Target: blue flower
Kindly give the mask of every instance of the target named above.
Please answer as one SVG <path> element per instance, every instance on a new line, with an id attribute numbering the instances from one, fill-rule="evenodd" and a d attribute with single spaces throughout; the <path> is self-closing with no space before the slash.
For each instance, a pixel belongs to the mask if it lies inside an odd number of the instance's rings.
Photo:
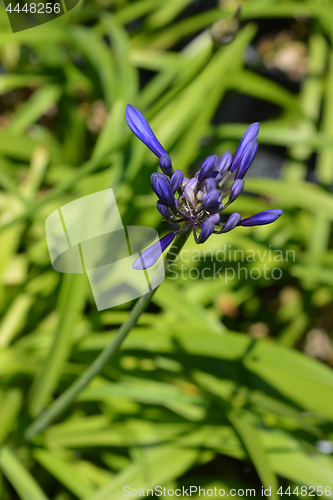
<path id="1" fill-rule="evenodd" d="M 126 118 L 128 125 L 133 132 L 159 159 L 159 165 L 163 173 L 153 173 L 151 177 L 151 186 L 158 198 L 157 209 L 168 222 L 177 224 L 181 223 L 185 226 L 182 230 L 171 232 L 147 249 L 142 254 L 133 264 L 134 269 L 142 270 L 150 267 L 157 261 L 161 254 L 172 242 L 177 234 L 192 230 L 196 244 L 202 244 L 213 234 L 219 234 L 228 232 L 239 226 L 252 226 L 268 224 L 273 222 L 279 218 L 283 211 L 279 209 L 270 209 L 244 219 L 236 212 L 231 215 L 225 224 L 220 222 L 220 213 L 234 201 L 241 193 L 244 187 L 244 177 L 256 154 L 258 147 L 257 137 L 259 132 L 259 123 L 252 123 L 245 132 L 233 157 L 229 151 L 225 152 L 219 159 L 217 155 L 211 155 L 205 159 L 200 169 L 191 180 L 186 178 L 181 170 L 173 170 L 170 158 L 153 133 L 148 123 L 140 112 L 130 104 L 126 106 Z M 230 177 L 235 172 L 234 181 L 229 189 L 222 194 L 221 188 Z M 223 227 L 216 230 L 216 226 Z"/>

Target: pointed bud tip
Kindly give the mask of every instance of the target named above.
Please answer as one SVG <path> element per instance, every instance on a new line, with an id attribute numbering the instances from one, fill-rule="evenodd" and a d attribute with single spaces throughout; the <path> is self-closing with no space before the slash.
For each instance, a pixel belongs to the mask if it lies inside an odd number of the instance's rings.
<path id="1" fill-rule="evenodd" d="M 215 168 L 218 161 L 218 156 L 216 155 L 211 155 L 206 158 L 203 163 L 201 168 L 197 174 L 198 182 L 199 184 L 204 181 Z"/>
<path id="2" fill-rule="evenodd" d="M 175 232 L 171 232 L 166 235 L 148 248 L 136 259 L 132 265 L 133 270 L 144 270 L 149 268 L 153 266 L 157 261 L 166 248 L 171 244 L 174 239 L 176 234 Z"/>
<path id="3" fill-rule="evenodd" d="M 165 154 L 160 157 L 159 162 L 160 169 L 161 169 L 163 173 L 169 177 L 171 177 L 173 173 L 172 163 L 170 158 L 168 154 Z"/>
<path id="4" fill-rule="evenodd" d="M 271 209 L 256 214 L 248 218 L 243 219 L 240 224 L 243 226 L 248 227 L 269 224 L 276 221 L 283 213 L 284 212 L 280 209 Z"/>
<path id="5" fill-rule="evenodd" d="M 131 130 L 138 138 L 144 144 L 159 158 L 164 155 L 168 155 L 154 134 L 147 121 L 143 115 L 140 111 L 130 104 L 127 104 L 125 111 L 125 116 L 127 124 Z"/>

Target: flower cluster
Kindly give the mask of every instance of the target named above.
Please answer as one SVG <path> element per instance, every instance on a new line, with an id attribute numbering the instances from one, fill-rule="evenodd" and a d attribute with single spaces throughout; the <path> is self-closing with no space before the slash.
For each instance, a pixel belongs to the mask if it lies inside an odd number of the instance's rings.
<path id="1" fill-rule="evenodd" d="M 153 173 L 151 177 L 151 186 L 158 198 L 157 209 L 165 219 L 171 223 L 177 224 L 182 223 L 185 227 L 178 231 L 173 231 L 165 236 L 158 242 L 147 249 L 133 264 L 133 268 L 142 270 L 151 267 L 157 260 L 162 252 L 170 245 L 177 234 L 192 230 L 196 243 L 200 244 L 205 242 L 211 234 L 219 234 L 228 232 L 238 226 L 252 226 L 268 224 L 275 221 L 283 212 L 279 209 L 270 209 L 244 219 L 236 212 L 230 215 L 226 223 L 220 223 L 220 213 L 238 198 L 244 187 L 244 177 L 256 154 L 258 147 L 257 137 L 259 132 L 259 123 L 254 123 L 248 127 L 243 136 L 234 155 L 227 151 L 219 158 L 215 155 L 210 156 L 205 159 L 199 171 L 190 179 L 184 176 L 183 171 L 173 169 L 170 157 L 156 138 L 144 116 L 134 106 L 126 105 L 126 121 L 132 131 L 159 159 L 159 165 L 162 173 Z M 221 188 L 233 173 L 234 180 L 229 189 L 222 193 Z"/>

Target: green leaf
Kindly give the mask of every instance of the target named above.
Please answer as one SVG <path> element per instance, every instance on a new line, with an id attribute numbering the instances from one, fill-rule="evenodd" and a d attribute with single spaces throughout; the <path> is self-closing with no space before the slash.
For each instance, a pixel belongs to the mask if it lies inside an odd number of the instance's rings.
<path id="1" fill-rule="evenodd" d="M 243 94 L 250 95 L 260 99 L 269 101 L 281 106 L 295 114 L 302 114 L 301 108 L 294 94 L 293 94 L 282 86 L 265 77 L 248 70 L 242 69 L 241 71 L 233 73 L 228 83 L 231 88 Z"/>
<path id="2" fill-rule="evenodd" d="M 5 74 L 2 74 L 0 78 L 0 94 L 2 94 L 18 88 L 29 87 L 38 87 L 47 82 L 49 78 L 45 76 L 23 74 L 25 75 L 18 74 L 9 73 Z"/>
<path id="3" fill-rule="evenodd" d="M 62 283 L 61 293 L 59 298 L 58 311 L 58 319 L 54 334 L 53 343 L 50 351 L 48 355 L 44 360 L 31 389 L 30 398 L 30 411 L 33 416 L 38 415 L 47 404 L 53 393 L 61 377 L 64 364 L 69 354 L 71 341 L 71 333 L 80 316 L 80 313 L 84 306 L 87 288 L 87 280 L 85 275 L 77 274 L 65 274 Z"/>
<path id="4" fill-rule="evenodd" d="M 126 104 L 134 102 L 138 88 L 138 75 L 130 60 L 129 54 L 130 50 L 128 35 L 125 29 L 117 23 L 113 16 L 108 15 L 104 15 L 101 22 L 106 32 L 110 37 L 113 49 L 113 52 L 117 69 L 116 75 L 117 79 L 117 94 L 124 102 Z"/>
<path id="5" fill-rule="evenodd" d="M 35 449 L 33 455 L 37 461 L 66 487 L 70 491 L 79 498 L 84 498 L 94 493 L 94 488 L 92 488 L 84 475 L 78 473 L 73 465 L 68 461 L 59 458 L 56 454 L 46 450 L 40 449 Z"/>
<path id="6" fill-rule="evenodd" d="M 25 468 L 15 455 L 8 447 L 0 447 L 0 469 L 16 491 L 21 500 L 48 500 L 48 499 L 34 478 Z"/>
<path id="7" fill-rule="evenodd" d="M 324 148 L 333 148 L 333 140 L 328 136 L 320 132 L 299 129 L 297 126 L 290 126 L 289 123 L 282 124 L 278 121 L 276 122 L 269 122 L 261 124 L 258 140 L 260 144 L 280 145 L 285 147 L 290 146 L 298 146 L 302 145 L 310 147 L 315 150 L 320 150 Z M 246 124 L 237 124 L 227 123 L 229 124 L 217 126 L 216 133 L 218 137 L 224 140 L 232 139 L 237 140 L 241 139 L 248 125 Z"/>
<path id="8" fill-rule="evenodd" d="M 194 308 L 192 303 L 184 297 L 181 291 L 176 288 L 168 279 L 163 283 L 163 287 L 160 287 L 154 296 L 153 301 L 158 304 L 162 308 L 183 319 L 190 324 L 195 323 L 197 327 L 204 329 L 210 328 L 212 332 L 220 333 L 225 330 L 223 326 L 214 314 L 211 314 L 199 305 Z M 173 270 L 177 269 L 175 265 Z"/>
<path id="9" fill-rule="evenodd" d="M 97 71 L 103 90 L 105 99 L 107 103 L 108 107 L 110 107 L 116 94 L 116 88 L 114 62 L 111 51 L 107 47 L 100 36 L 92 29 L 81 26 L 76 26 L 71 28 L 71 36 L 79 48 L 88 59 Z"/>
<path id="10" fill-rule="evenodd" d="M 16 113 L 7 130 L 14 134 L 13 135 L 22 133 L 30 126 L 43 116 L 43 115 L 55 105 L 60 98 L 61 94 L 61 88 L 58 86 L 50 85 L 46 85 L 35 91 L 28 101 L 24 102 Z"/>
<path id="11" fill-rule="evenodd" d="M 32 305 L 33 301 L 33 297 L 28 294 L 21 294 L 17 295 L 14 301 L 8 309 L 2 321 L 0 328 L 0 347 L 4 347 L 9 345 L 15 336 L 22 330 L 25 325 L 27 319 L 27 315 Z"/>
<path id="12" fill-rule="evenodd" d="M 23 399 L 21 390 L 15 388 L 11 388 L 11 389 L 0 391 L 0 412 L 1 416 L 0 439 L 0 444 L 4 443 L 8 435 L 16 425 L 17 419 L 20 411 L 22 407 L 22 401 Z"/>
<path id="13" fill-rule="evenodd" d="M 253 463 L 260 478 L 265 488 L 272 488 L 271 498 L 276 499 L 277 497 L 276 492 L 278 488 L 278 484 L 277 479 L 273 471 L 274 470 L 269 456 L 262 445 L 260 438 L 257 434 L 256 430 L 242 414 L 229 410 L 227 413 L 227 417 L 238 434 L 250 458 Z"/>
<path id="14" fill-rule="evenodd" d="M 147 26 L 152 29 L 158 29 L 167 24 L 171 22 L 185 9 L 187 5 L 191 3 L 191 0 L 171 0 L 164 2 L 162 6 L 147 18 Z"/>
<path id="15" fill-rule="evenodd" d="M 114 384 L 110 383 L 106 383 L 93 386 L 86 389 L 81 393 L 78 399 L 82 401 L 111 401 L 115 397 L 126 398 L 146 404 L 162 405 L 190 420 L 196 421 L 202 419 L 205 414 L 202 398 L 197 395 L 190 395 L 173 385 L 160 382 L 146 380 L 134 379 L 131 381 L 118 382 Z"/>
<path id="16" fill-rule="evenodd" d="M 330 396 L 333 388 L 333 376 L 331 371 L 325 366 L 297 352 L 290 350 L 269 342 L 264 341 L 262 342 L 253 342 L 249 351 L 244 360 L 244 366 L 252 372 L 260 377 L 281 393 L 302 407 L 312 411 L 314 415 L 318 414 L 331 420 L 333 419 L 333 407 L 332 400 Z"/>

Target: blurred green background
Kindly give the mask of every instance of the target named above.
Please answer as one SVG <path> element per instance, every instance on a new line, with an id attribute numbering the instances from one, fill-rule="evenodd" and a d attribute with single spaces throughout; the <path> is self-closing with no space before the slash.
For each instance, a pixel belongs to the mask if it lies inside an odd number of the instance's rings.
<path id="1" fill-rule="evenodd" d="M 297 497 L 333 492 L 333 314 L 333 259 L 331 221 L 333 217 L 333 1 L 244 0 L 239 31 L 233 43 L 213 48 L 209 27 L 237 10 L 238 1 L 178 0 L 83 0 L 68 14 L 40 27 L 12 34 L 3 3 L 0 9 L 0 314 L 0 498 L 6 500 L 115 500 L 123 498 L 123 487 L 137 488 L 197 486 L 208 488 L 254 488 L 261 497 L 261 485 L 272 488 L 272 498 L 279 498 L 278 491 Z M 44 228 L 47 215 L 72 200 L 112 186 L 125 224 L 154 226 L 161 236 L 170 229 L 155 209 L 156 198 L 150 188 L 150 174 L 157 169 L 157 158 L 132 135 L 125 122 L 124 109 L 128 102 L 142 110 L 176 167 L 193 174 L 207 155 L 233 151 L 249 123 L 260 120 L 259 151 L 247 177 L 244 193 L 231 208 L 247 216 L 267 208 L 282 208 L 285 214 L 273 225 L 254 228 L 239 228 L 225 235 L 214 236 L 198 247 L 189 239 L 186 250 L 215 251 L 225 248 L 259 252 L 262 257 L 240 263 L 246 270 L 280 267 L 279 279 L 259 277 L 224 280 L 191 279 L 185 269 L 183 279 L 165 280 L 112 363 L 105 368 L 57 421 L 28 443 L 23 434 L 30 423 L 78 377 L 112 339 L 118 326 L 127 318 L 133 303 L 98 313 L 85 275 L 62 275 L 51 268 Z M 280 250 L 283 256 L 282 262 L 271 261 L 268 250 Z M 183 263 L 189 268 L 206 266 L 203 261 Z M 237 269 L 234 258 L 218 265 Z"/>

